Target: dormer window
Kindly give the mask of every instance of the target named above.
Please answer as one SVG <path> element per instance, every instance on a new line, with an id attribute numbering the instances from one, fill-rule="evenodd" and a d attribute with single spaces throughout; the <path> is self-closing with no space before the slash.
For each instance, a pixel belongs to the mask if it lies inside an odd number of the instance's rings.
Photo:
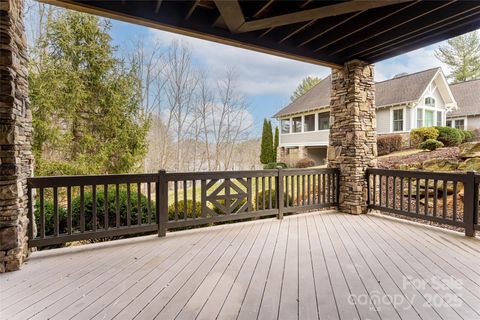
<path id="1" fill-rule="evenodd" d="M 426 99 L 425 97 L 425 104 L 426 106 L 435 107 L 435 99 L 431 97 L 427 97 Z"/>

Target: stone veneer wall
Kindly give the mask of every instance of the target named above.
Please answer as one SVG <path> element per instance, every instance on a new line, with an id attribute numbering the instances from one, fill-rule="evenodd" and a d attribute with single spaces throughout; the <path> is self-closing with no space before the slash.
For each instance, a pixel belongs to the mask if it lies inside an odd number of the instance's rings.
<path id="1" fill-rule="evenodd" d="M 26 179 L 31 175 L 33 164 L 33 158 L 31 150 L 32 129 L 31 116 L 31 111 L 29 107 L 28 94 L 26 39 L 23 22 L 23 0 L 0 0 L 0 272 L 17 270 L 28 255 L 27 228 L 28 223 L 27 212 L 27 188 Z"/>
<path id="2" fill-rule="evenodd" d="M 346 63 L 342 69 L 332 69 L 331 116 L 331 125 L 328 152 L 328 167 L 341 168 L 339 201 L 340 211 L 355 214 L 367 213 L 367 186 L 365 176 L 365 172 L 368 167 L 375 167 L 377 154 L 376 135 L 375 96 L 373 66 L 357 59 Z"/>

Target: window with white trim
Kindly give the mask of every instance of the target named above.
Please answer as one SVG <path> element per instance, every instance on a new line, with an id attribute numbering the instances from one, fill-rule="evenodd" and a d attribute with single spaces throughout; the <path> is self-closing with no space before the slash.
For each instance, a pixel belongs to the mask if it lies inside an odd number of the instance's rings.
<path id="1" fill-rule="evenodd" d="M 302 132 L 302 118 L 300 117 L 295 117 L 293 118 L 292 119 L 292 132 L 297 133 Z"/>
<path id="2" fill-rule="evenodd" d="M 329 112 L 318 113 L 318 130 L 327 130 L 330 128 L 329 125 L 329 120 L 330 116 Z"/>
<path id="3" fill-rule="evenodd" d="M 447 120 L 446 122 L 446 126 L 451 127 L 452 127 L 452 120 Z"/>
<path id="4" fill-rule="evenodd" d="M 425 100 L 425 104 L 426 106 L 435 107 L 435 99 L 432 97 L 426 97 Z"/>
<path id="5" fill-rule="evenodd" d="M 404 110 L 402 109 L 397 109 L 393 110 L 393 131 L 396 132 L 400 131 L 404 131 Z"/>
<path id="6" fill-rule="evenodd" d="M 310 131 L 314 131 L 315 129 L 315 115 L 313 114 L 309 115 L 305 115 L 304 118 L 304 130 L 305 132 Z"/>
<path id="7" fill-rule="evenodd" d="M 423 127 L 423 109 L 421 108 L 417 108 L 417 128 L 419 128 Z"/>
<path id="8" fill-rule="evenodd" d="M 434 111 L 430 110 L 425 110 L 424 119 L 424 126 L 427 127 L 432 127 L 434 124 Z"/>
<path id="9" fill-rule="evenodd" d="M 436 124 L 438 126 L 442 126 L 442 119 L 443 115 L 442 111 L 437 111 Z"/>
<path id="10" fill-rule="evenodd" d="M 286 134 L 290 133 L 290 128 L 291 124 L 290 123 L 290 119 L 282 119 L 281 122 L 281 132 L 282 134 Z"/>
<path id="11" fill-rule="evenodd" d="M 455 122 L 455 128 L 464 130 L 465 128 L 465 120 L 463 119 L 456 119 Z"/>

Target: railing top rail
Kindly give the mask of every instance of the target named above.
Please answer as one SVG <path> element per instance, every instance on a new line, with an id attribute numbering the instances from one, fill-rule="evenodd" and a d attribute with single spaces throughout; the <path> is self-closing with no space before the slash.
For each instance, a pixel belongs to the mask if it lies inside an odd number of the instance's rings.
<path id="1" fill-rule="evenodd" d="M 389 176 L 408 178 L 433 179 L 436 180 L 445 180 L 457 182 L 465 182 L 467 178 L 467 174 L 464 172 L 443 172 L 433 171 L 411 170 L 383 169 L 374 168 L 370 168 L 366 170 L 368 174 L 382 175 Z"/>
<path id="2" fill-rule="evenodd" d="M 267 170 L 263 170 L 241 171 L 216 171 L 194 172 L 167 172 L 167 178 L 169 181 L 182 180 L 192 180 L 213 179 L 236 178 L 261 177 L 275 176 L 279 172 L 275 169 L 271 169 Z"/>
<path id="3" fill-rule="evenodd" d="M 336 168 L 307 168 L 303 169 L 299 168 L 292 168 L 290 169 L 284 169 L 280 170 L 286 175 L 291 174 L 322 174 L 338 173 L 340 169 Z"/>
<path id="4" fill-rule="evenodd" d="M 149 173 L 145 174 L 125 174 L 103 175 L 60 176 L 40 177 L 34 177 L 28 178 L 28 186 L 32 188 L 63 187 L 73 186 L 92 185 L 114 184 L 125 183 L 150 182 L 157 181 L 158 174 L 153 173 Z"/>

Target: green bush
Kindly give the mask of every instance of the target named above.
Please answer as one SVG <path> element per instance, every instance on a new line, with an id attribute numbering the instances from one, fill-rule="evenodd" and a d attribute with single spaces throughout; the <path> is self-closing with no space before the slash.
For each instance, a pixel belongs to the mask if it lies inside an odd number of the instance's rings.
<path id="1" fill-rule="evenodd" d="M 429 151 L 435 150 L 444 146 L 445 145 L 441 142 L 433 139 L 427 139 L 427 140 L 421 143 L 419 147 L 424 150 L 431 150 Z"/>
<path id="2" fill-rule="evenodd" d="M 84 192 L 84 199 L 85 230 L 93 230 L 93 197 L 91 192 Z M 44 203 L 45 223 L 45 229 L 46 235 L 53 235 L 54 231 L 54 208 L 53 201 L 45 199 Z M 108 208 L 109 227 L 116 227 L 116 189 L 109 189 L 107 202 Z M 98 229 L 104 228 L 104 195 L 103 190 L 97 190 L 96 199 L 96 214 L 97 218 L 95 222 Z M 122 188 L 119 191 L 119 202 L 120 226 L 127 226 L 127 191 Z M 80 231 L 80 214 L 81 200 L 79 195 L 72 200 L 72 227 L 73 231 Z M 130 207 L 131 225 L 137 224 L 138 200 L 136 192 L 131 191 Z M 58 210 L 59 214 L 59 233 L 67 233 L 67 208 L 59 206 Z M 148 223 L 148 198 L 142 194 L 140 198 L 140 205 L 141 223 Z M 34 212 L 37 225 L 40 226 L 40 203 L 37 199 Z M 152 200 L 151 205 L 151 221 L 155 220 L 155 204 Z"/>
<path id="3" fill-rule="evenodd" d="M 197 201 L 195 203 L 195 207 L 193 200 L 187 200 L 187 205 L 186 210 L 187 218 L 191 219 L 192 218 L 196 218 L 201 217 L 202 211 L 202 207 L 201 202 Z M 184 217 L 184 200 L 180 200 L 179 202 L 178 200 L 178 215 L 179 219 L 183 219 Z M 168 208 L 168 214 L 169 220 L 174 220 L 175 218 L 175 204 L 171 204 Z M 195 214 L 194 216 L 193 208 L 195 208 Z"/>
<path id="4" fill-rule="evenodd" d="M 431 139 L 435 140 L 438 138 L 439 134 L 439 130 L 438 130 L 434 127 L 425 127 L 423 128 L 411 129 L 410 134 L 411 145 L 415 147 L 419 147 L 420 144 L 425 141 L 429 139 Z"/>
<path id="5" fill-rule="evenodd" d="M 272 208 L 277 208 L 276 199 L 276 191 L 274 190 L 266 190 L 265 193 L 265 206 L 263 206 L 263 194 L 262 192 L 258 192 L 256 197 L 255 206 L 255 210 L 264 210 L 271 209 L 269 201 L 270 193 L 271 191 L 272 197 Z M 291 206 L 293 205 L 293 198 L 289 194 L 288 199 L 288 205 Z M 284 205 L 287 201 L 287 194 L 284 194 Z M 257 201 L 258 202 L 258 206 L 256 206 Z"/>
<path id="6" fill-rule="evenodd" d="M 116 190 L 113 188 L 109 188 L 107 198 L 109 227 L 116 227 Z M 85 225 L 86 230 L 91 230 L 93 225 L 92 217 L 93 199 L 92 193 L 86 192 L 84 195 L 84 203 Z M 127 226 L 127 190 L 120 187 L 118 200 L 120 217 L 120 226 Z M 103 190 L 97 190 L 96 196 L 97 228 L 104 228 L 104 194 Z M 132 190 L 130 197 L 130 220 L 132 225 L 137 224 L 138 210 L 138 199 L 136 190 Z M 72 200 L 72 223 L 74 227 L 79 227 L 80 223 L 80 206 L 81 202 L 80 195 Z M 148 223 L 148 198 L 142 194 L 140 198 L 140 207 L 141 223 Z M 155 219 L 155 204 L 152 200 L 151 205 L 151 220 Z"/>
<path id="7" fill-rule="evenodd" d="M 45 227 L 45 235 L 54 235 L 54 206 L 53 201 L 45 200 L 44 203 Z M 58 208 L 59 220 L 59 233 L 66 233 L 67 223 L 67 209 L 60 207 Z M 35 208 L 34 212 L 35 216 L 35 220 L 37 228 L 38 229 L 40 228 L 40 202 L 38 199 L 35 204 Z M 40 232 L 38 231 L 38 235 Z"/>
<path id="8" fill-rule="evenodd" d="M 465 130 L 461 130 L 461 131 L 463 134 L 464 138 L 462 142 L 471 142 L 475 140 L 476 138 L 476 136 L 474 132 L 473 131 Z"/>
<path id="9" fill-rule="evenodd" d="M 299 160 L 298 160 L 296 164 L 296 168 L 306 168 L 315 166 L 315 162 L 312 159 L 308 158 L 303 158 Z"/>
<path id="10" fill-rule="evenodd" d="M 384 155 L 397 151 L 401 150 L 402 146 L 402 136 L 400 135 L 391 135 L 387 136 L 382 136 L 378 137 L 377 142 L 377 147 L 378 155 Z"/>
<path id="11" fill-rule="evenodd" d="M 438 126 L 434 128 L 437 129 L 439 133 L 437 140 L 443 143 L 443 144 L 448 147 L 461 145 L 462 141 L 462 135 L 460 130 L 455 128 L 447 127 L 442 127 Z"/>
<path id="12" fill-rule="evenodd" d="M 266 169 L 275 169 L 279 167 L 282 168 L 287 168 L 287 165 L 285 163 L 281 162 L 270 162 L 272 163 L 265 164 L 263 168 Z"/>

